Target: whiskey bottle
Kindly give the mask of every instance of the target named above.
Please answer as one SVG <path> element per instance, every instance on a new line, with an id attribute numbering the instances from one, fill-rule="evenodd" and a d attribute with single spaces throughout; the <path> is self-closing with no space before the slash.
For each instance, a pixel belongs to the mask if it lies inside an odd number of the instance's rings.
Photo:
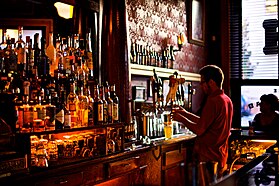
<path id="1" fill-rule="evenodd" d="M 99 125 L 103 123 L 103 102 L 101 98 L 100 100 L 99 93 L 99 88 L 98 84 L 95 84 L 94 87 L 94 108 L 93 106 L 94 114 L 94 125 Z"/>
<path id="2" fill-rule="evenodd" d="M 75 92 L 75 84 L 71 84 L 73 85 L 70 85 L 70 92 L 67 98 L 67 108 L 70 112 L 71 114 L 71 128 L 77 127 L 77 113 L 76 115 L 77 107 L 76 109 L 77 105 L 77 96 Z"/>
<path id="3" fill-rule="evenodd" d="M 93 107 L 94 101 L 92 97 L 91 96 L 90 90 L 91 89 L 87 88 L 85 90 L 85 96 L 87 96 L 88 100 L 88 126 L 93 126 L 94 124 L 93 118 L 94 116 L 94 112 Z"/>
<path id="4" fill-rule="evenodd" d="M 55 125 L 55 130 L 59 130 L 64 129 L 64 113 L 62 101 L 63 98 L 61 98 L 59 99 L 57 92 L 53 92 L 52 94 L 52 98 L 51 99 L 52 105 L 55 105 L 56 106 L 56 110 Z M 60 95 L 62 94 L 60 91 Z"/>
<path id="5" fill-rule="evenodd" d="M 19 74 L 23 74 L 26 69 L 25 64 L 26 66 L 26 47 L 25 49 L 26 45 L 25 43 L 22 39 L 23 32 L 23 28 L 24 27 L 20 26 L 18 28 L 18 39 L 15 44 L 15 51 L 17 55 L 17 67 L 18 69 L 17 70 L 21 73 Z"/>
<path id="6" fill-rule="evenodd" d="M 80 90 L 80 95 L 78 97 L 78 112 L 77 110 L 78 116 L 78 126 L 81 127 L 87 127 L 88 125 L 88 109 L 89 101 L 87 96 L 85 95 L 84 94 L 84 89 L 82 86 Z"/>
<path id="7" fill-rule="evenodd" d="M 111 95 L 112 101 L 113 99 L 113 110 L 112 115 L 113 113 L 112 117 L 113 123 L 119 122 L 119 100 L 117 95 L 116 94 L 115 89 L 115 85 L 111 85 L 110 89 Z"/>
<path id="8" fill-rule="evenodd" d="M 105 99 L 107 102 L 107 117 L 108 123 L 112 123 L 113 109 L 113 100 L 111 99 L 110 92 L 110 88 L 108 82 L 105 82 L 104 88 L 105 94 Z"/>
<path id="9" fill-rule="evenodd" d="M 100 93 L 100 98 L 102 99 L 103 103 L 103 122 L 105 125 L 108 121 L 108 104 L 105 98 L 104 91 L 104 86 L 101 85 L 99 89 Z"/>
<path id="10" fill-rule="evenodd" d="M 130 56 L 130 62 L 131 64 L 135 64 L 136 62 L 136 49 L 135 48 L 136 44 L 135 43 L 131 43 Z"/>

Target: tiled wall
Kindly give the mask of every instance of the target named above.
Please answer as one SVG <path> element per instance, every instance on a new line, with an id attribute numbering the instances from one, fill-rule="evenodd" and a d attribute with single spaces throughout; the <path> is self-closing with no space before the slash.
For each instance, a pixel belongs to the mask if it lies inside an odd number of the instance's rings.
<path id="1" fill-rule="evenodd" d="M 130 40 L 139 44 L 147 45 L 151 45 L 156 51 L 160 51 L 163 46 L 170 45 L 176 46 L 177 36 L 179 33 L 183 33 L 185 37 L 184 45 L 181 51 L 175 53 L 175 57 L 174 68 L 183 71 L 197 73 L 201 67 L 205 65 L 205 51 L 204 47 L 199 46 L 188 43 L 187 36 L 187 32 L 186 9 L 184 0 L 127 0 L 126 3 L 128 19 L 128 33 Z"/>

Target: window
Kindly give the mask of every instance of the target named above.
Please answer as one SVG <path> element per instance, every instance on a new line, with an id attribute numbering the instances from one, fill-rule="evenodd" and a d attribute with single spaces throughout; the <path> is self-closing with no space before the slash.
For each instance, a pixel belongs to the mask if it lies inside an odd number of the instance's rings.
<path id="1" fill-rule="evenodd" d="M 231 48 L 230 54 L 231 60 L 230 64 L 231 76 L 231 93 L 235 108 L 235 114 L 233 126 L 236 127 L 244 127 L 248 126 L 243 117 L 243 103 L 242 98 L 245 92 L 245 97 L 251 95 L 254 102 L 262 96 L 257 94 L 258 98 L 252 97 L 256 95 L 247 93 L 248 92 L 255 92 L 255 86 L 257 91 L 265 93 L 264 89 L 268 86 L 272 87 L 279 85 L 278 76 L 278 54 L 273 54 L 265 55 L 263 49 L 265 46 L 265 30 L 263 26 L 263 21 L 270 19 L 278 19 L 278 4 L 277 0 L 233 0 L 230 5 L 230 38 Z M 249 118 L 253 117 L 255 110 L 246 110 L 245 115 Z"/>
<path id="2" fill-rule="evenodd" d="M 242 79 L 278 79 L 278 54 L 266 55 L 262 52 L 265 45 L 265 29 L 263 28 L 263 24 L 264 20 L 271 19 L 277 19 L 277 0 L 242 0 Z"/>

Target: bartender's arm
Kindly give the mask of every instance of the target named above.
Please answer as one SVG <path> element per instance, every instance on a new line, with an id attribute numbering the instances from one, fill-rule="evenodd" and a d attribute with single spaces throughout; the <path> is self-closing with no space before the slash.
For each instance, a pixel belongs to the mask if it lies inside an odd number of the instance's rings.
<path id="1" fill-rule="evenodd" d="M 174 108 L 172 111 L 173 115 L 173 118 L 174 120 L 183 122 L 185 120 L 186 123 L 197 124 L 200 118 L 200 117 L 190 112 L 186 111 L 183 107 L 179 106 L 178 108 Z"/>

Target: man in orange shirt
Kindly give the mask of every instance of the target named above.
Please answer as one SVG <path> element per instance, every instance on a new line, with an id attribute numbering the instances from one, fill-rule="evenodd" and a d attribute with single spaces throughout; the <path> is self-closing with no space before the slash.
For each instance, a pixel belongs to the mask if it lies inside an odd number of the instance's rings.
<path id="1" fill-rule="evenodd" d="M 196 157 L 199 162 L 209 162 L 213 161 L 218 162 L 218 176 L 220 177 L 226 169 L 226 163 L 228 156 L 228 139 L 230 134 L 230 130 L 232 121 L 233 111 L 233 105 L 231 99 L 226 95 L 222 89 L 223 79 L 224 81 L 224 75 L 221 69 L 214 65 L 208 65 L 200 69 L 201 80 L 200 85 L 203 91 L 207 95 L 207 99 L 201 113 L 201 117 L 187 111 L 181 107 L 174 109 L 173 114 L 173 120 L 181 122 L 189 129 L 197 135 L 194 147 L 194 157 Z"/>

